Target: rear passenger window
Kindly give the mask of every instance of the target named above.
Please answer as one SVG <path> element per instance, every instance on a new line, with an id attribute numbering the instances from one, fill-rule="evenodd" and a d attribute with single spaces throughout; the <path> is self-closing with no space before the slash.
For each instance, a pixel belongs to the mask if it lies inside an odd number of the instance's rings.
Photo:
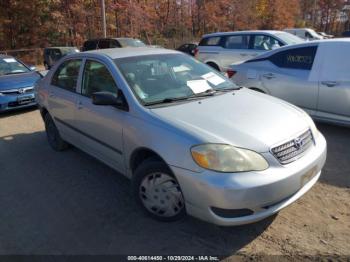
<path id="1" fill-rule="evenodd" d="M 306 47 L 291 49 L 279 52 L 271 56 L 269 59 L 272 63 L 279 67 L 286 68 L 294 69 L 311 70 L 315 57 L 317 49 L 317 46 L 314 46 L 310 47 Z"/>
<path id="2" fill-rule="evenodd" d="M 111 92 L 115 94 L 117 93 L 117 87 L 115 82 L 112 76 L 106 66 L 98 62 L 88 60 L 85 65 L 84 71 L 83 80 L 82 94 L 86 96 L 91 97 L 92 94 L 96 92 L 105 91 Z"/>
<path id="3" fill-rule="evenodd" d="M 202 40 L 199 45 L 202 46 L 215 46 L 219 45 L 219 43 L 221 39 L 221 37 L 210 37 L 206 38 L 202 39 Z"/>
<path id="4" fill-rule="evenodd" d="M 250 36 L 248 35 L 233 35 L 235 36 L 230 36 L 226 37 L 226 42 L 225 40 L 224 48 L 231 49 L 248 49 L 249 47 L 249 42 Z"/>
<path id="5" fill-rule="evenodd" d="M 53 76 L 51 83 L 53 85 L 67 90 L 75 92 L 81 64 L 81 60 L 68 60 L 61 64 L 56 71 Z"/>

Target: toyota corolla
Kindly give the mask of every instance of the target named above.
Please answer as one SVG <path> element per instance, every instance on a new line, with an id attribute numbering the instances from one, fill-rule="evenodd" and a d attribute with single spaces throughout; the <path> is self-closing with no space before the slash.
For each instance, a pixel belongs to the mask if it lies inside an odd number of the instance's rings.
<path id="1" fill-rule="evenodd" d="M 49 144 L 56 150 L 64 150 L 71 144 L 90 154 L 131 179 L 134 196 L 142 208 L 151 216 L 162 221 L 176 220 L 187 214 L 218 225 L 236 225 L 254 222 L 276 213 L 301 197 L 317 182 L 326 159 L 326 141 L 307 114 L 302 110 L 284 101 L 237 86 L 222 75 L 204 64 L 176 51 L 152 48 L 125 48 L 122 52 L 113 48 L 69 55 L 63 59 L 37 84 L 38 100 L 45 125 Z"/>

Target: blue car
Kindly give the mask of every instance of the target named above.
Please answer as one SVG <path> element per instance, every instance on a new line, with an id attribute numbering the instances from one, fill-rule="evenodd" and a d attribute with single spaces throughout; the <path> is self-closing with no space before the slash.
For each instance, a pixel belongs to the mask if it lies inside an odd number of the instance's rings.
<path id="1" fill-rule="evenodd" d="M 39 73 L 34 71 L 36 68 L 29 68 L 28 66 L 11 56 L 4 55 L 0 55 L 0 112 L 6 111 L 14 109 L 28 107 L 36 105 L 35 97 L 34 92 L 34 84 L 42 77 Z"/>

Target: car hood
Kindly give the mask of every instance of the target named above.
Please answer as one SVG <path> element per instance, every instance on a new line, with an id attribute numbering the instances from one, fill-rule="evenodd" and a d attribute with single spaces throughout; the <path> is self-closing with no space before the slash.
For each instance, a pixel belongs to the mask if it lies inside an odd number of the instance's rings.
<path id="1" fill-rule="evenodd" d="M 34 72 L 27 72 L 29 73 L 25 73 L 17 74 L 0 76 L 0 91 L 4 90 L 20 88 L 32 86 L 34 86 L 35 82 L 40 79 L 40 77 L 38 73 Z"/>
<path id="2" fill-rule="evenodd" d="M 306 115 L 302 110 L 283 101 L 270 96 L 243 88 L 243 89 L 203 99 L 164 107 L 154 108 L 150 110 L 161 119 L 192 135 L 204 143 L 221 143 L 230 144 L 238 147 L 247 148 L 259 152 L 267 152 L 273 146 L 277 145 L 295 137 L 310 127 Z"/>

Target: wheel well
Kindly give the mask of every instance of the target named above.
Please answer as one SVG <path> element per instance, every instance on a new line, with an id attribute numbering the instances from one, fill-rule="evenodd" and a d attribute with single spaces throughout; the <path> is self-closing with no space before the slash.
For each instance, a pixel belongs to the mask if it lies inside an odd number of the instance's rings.
<path id="1" fill-rule="evenodd" d="M 220 72 L 220 68 L 219 67 L 216 63 L 212 62 L 207 62 L 206 64 L 210 66 Z"/>
<path id="2" fill-rule="evenodd" d="M 152 158 L 156 159 L 165 163 L 165 162 L 158 154 L 151 150 L 147 148 L 142 148 L 135 150 L 132 154 L 130 158 L 129 166 L 132 172 L 133 173 L 140 164 L 147 159 Z"/>

